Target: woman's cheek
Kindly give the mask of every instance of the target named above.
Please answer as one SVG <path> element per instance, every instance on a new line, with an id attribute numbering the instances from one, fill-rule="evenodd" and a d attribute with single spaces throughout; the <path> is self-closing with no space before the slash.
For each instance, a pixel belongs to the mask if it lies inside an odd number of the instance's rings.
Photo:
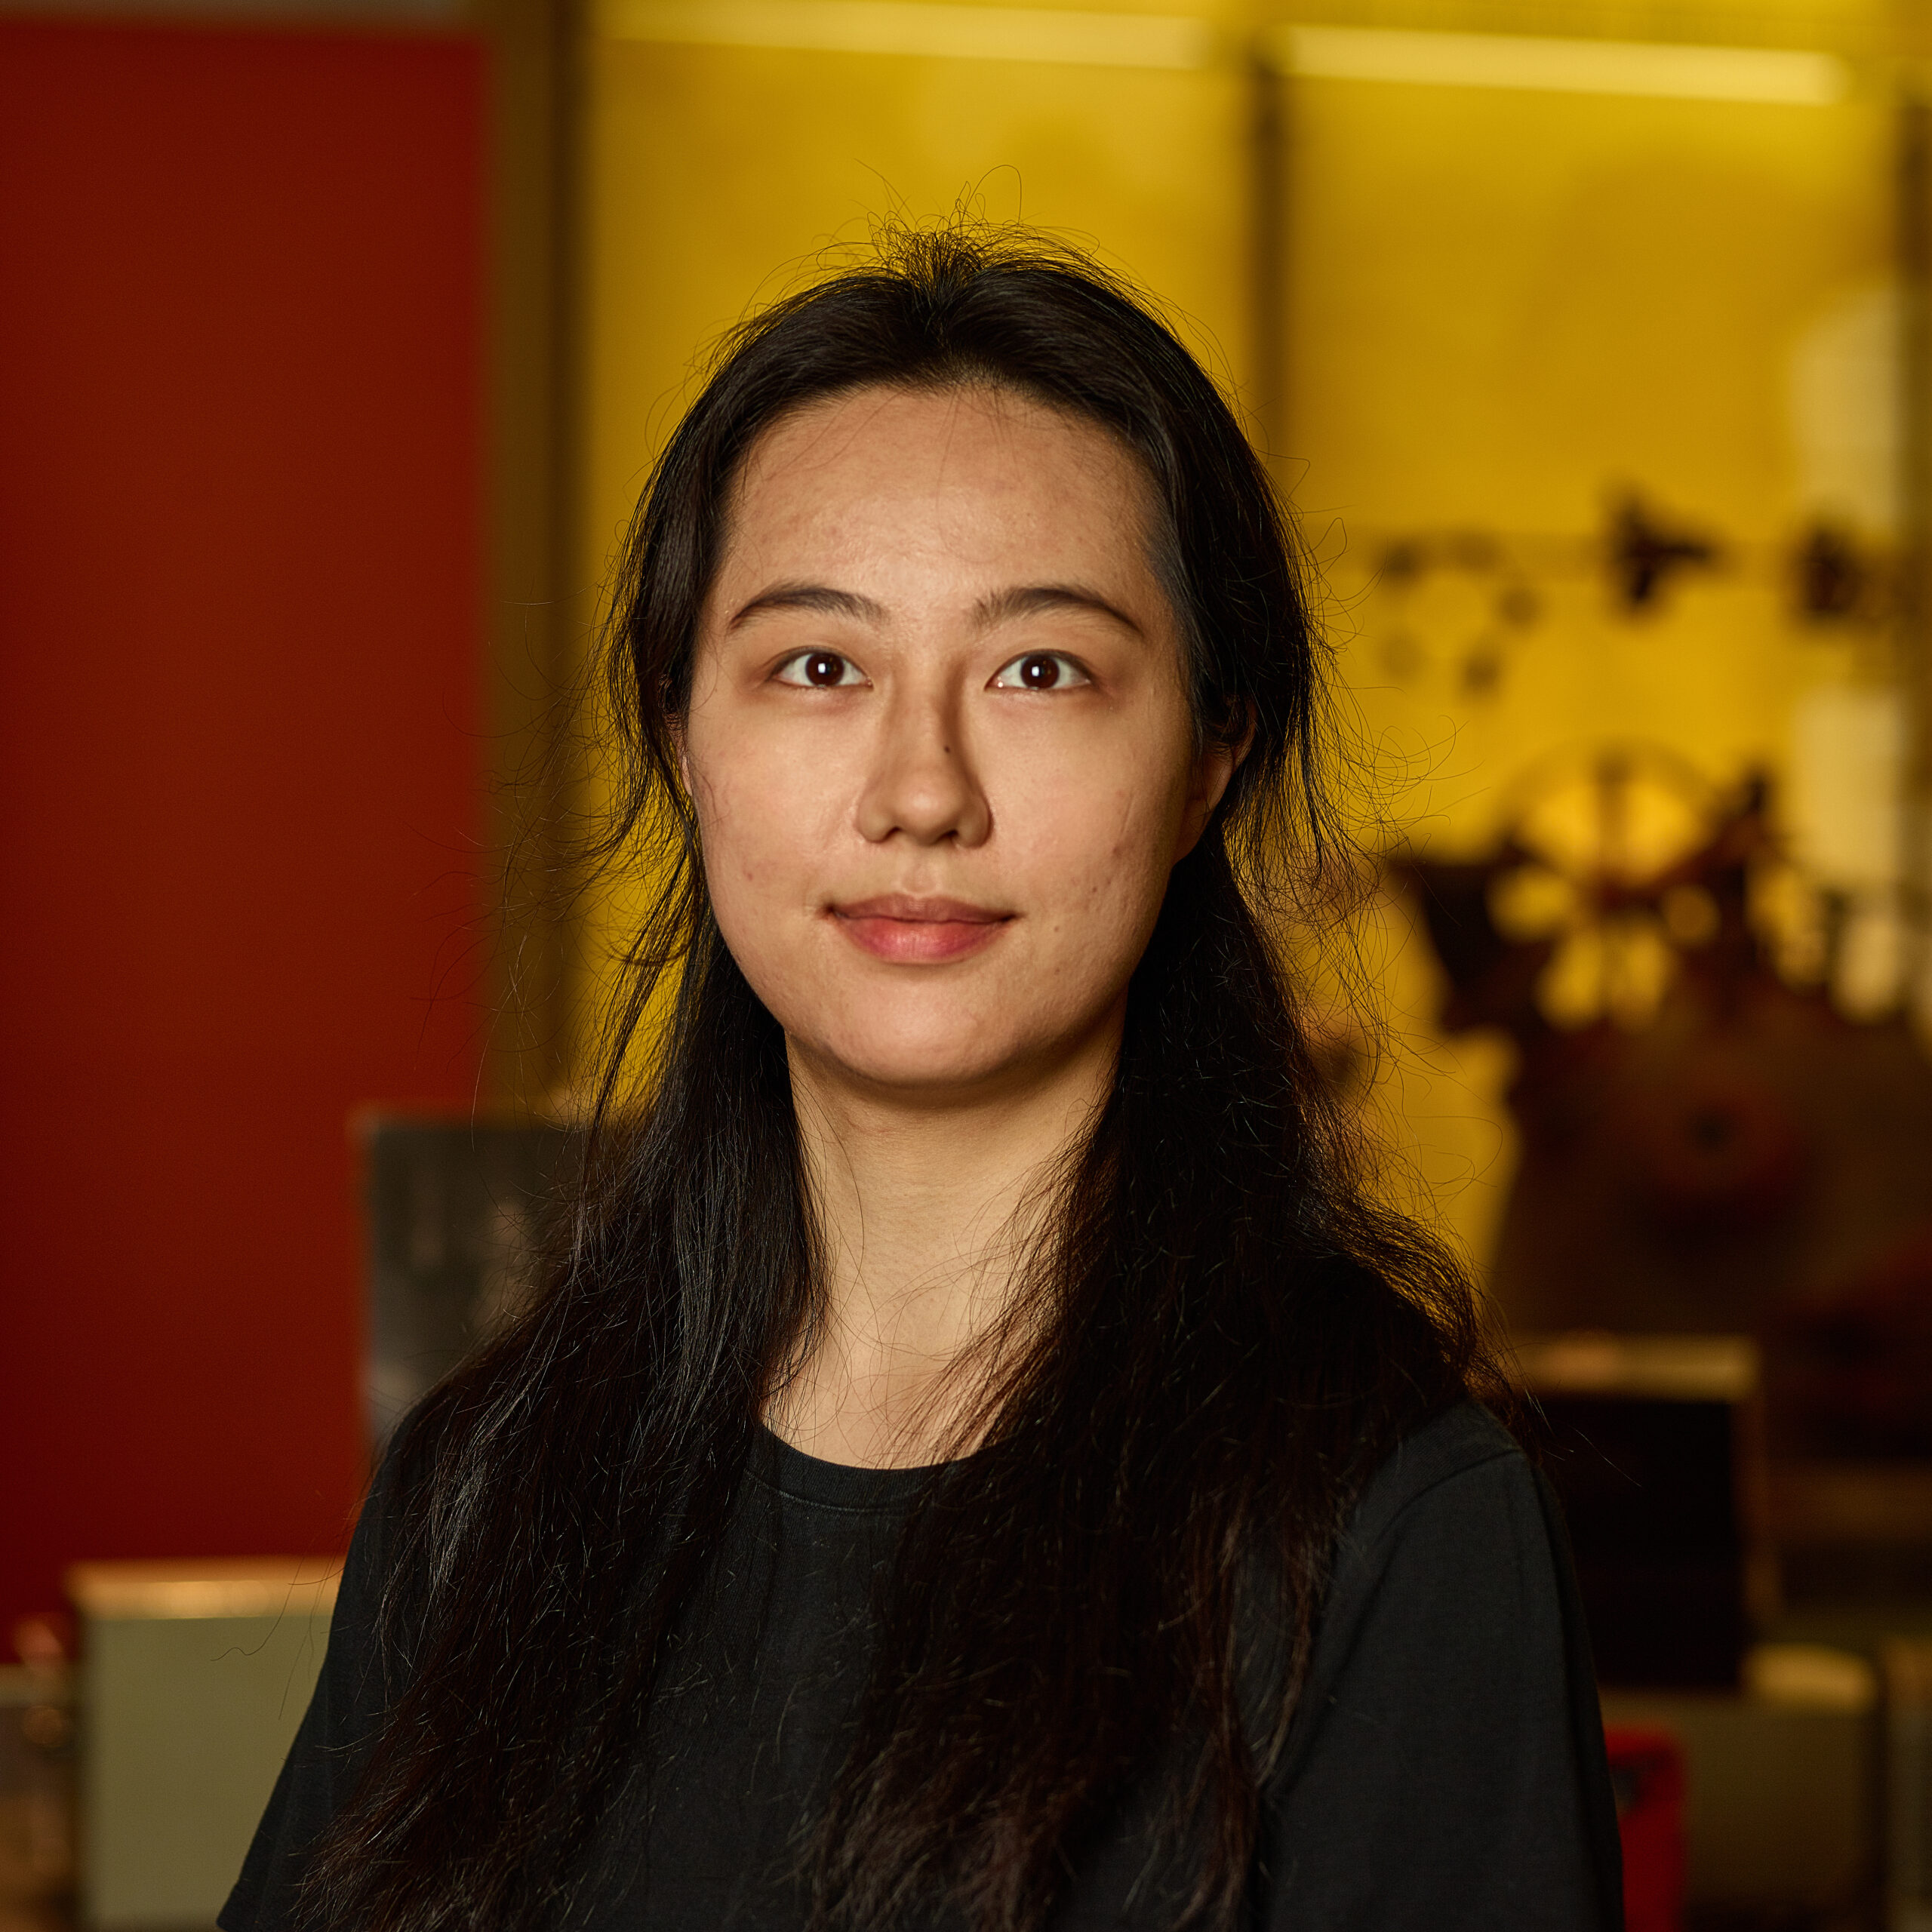
<path id="1" fill-rule="evenodd" d="M 739 768 L 733 763 L 714 769 L 698 802 L 700 835 L 714 892 L 735 886 L 752 894 L 774 888 L 797 860 L 788 848 L 798 838 L 801 815 L 794 787 L 774 778 L 775 764 L 769 761 Z"/>

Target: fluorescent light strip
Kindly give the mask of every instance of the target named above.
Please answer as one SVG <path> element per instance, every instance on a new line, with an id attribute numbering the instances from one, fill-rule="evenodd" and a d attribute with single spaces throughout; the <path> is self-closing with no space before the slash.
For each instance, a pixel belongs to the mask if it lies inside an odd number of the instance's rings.
<path id="1" fill-rule="evenodd" d="M 1163 69 L 1198 70 L 1214 65 L 1219 50 L 1217 31 L 1208 21 L 1188 17 L 948 4 L 917 4 L 915 0 L 604 0 L 595 9 L 596 29 L 608 38 L 686 44 Z"/>
<path id="2" fill-rule="evenodd" d="M 1823 106 L 1841 101 L 1850 91 L 1851 75 L 1846 62 L 1829 53 L 1613 41 L 1293 26 L 1273 29 L 1263 40 L 1269 63 L 1282 72 L 1315 77 L 1450 86 Z"/>

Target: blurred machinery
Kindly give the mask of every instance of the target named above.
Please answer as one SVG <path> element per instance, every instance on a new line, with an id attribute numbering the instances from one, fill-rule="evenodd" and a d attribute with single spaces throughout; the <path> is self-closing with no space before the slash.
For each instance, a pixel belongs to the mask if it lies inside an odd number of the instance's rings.
<path id="1" fill-rule="evenodd" d="M 1632 623 L 1657 618 L 1685 582 L 1715 577 L 1775 585 L 1789 618 L 1807 629 L 1880 630 L 1897 616 L 1901 601 L 1903 560 L 1863 534 L 1826 518 L 1809 522 L 1782 544 L 1740 543 L 1660 509 L 1642 492 L 1621 486 L 1607 492 L 1602 526 L 1595 537 L 1473 528 L 1358 533 L 1373 561 L 1380 669 L 1404 683 L 1428 667 L 1451 669 L 1462 698 L 1481 701 L 1498 693 L 1519 649 L 1546 626 L 1552 589 L 1567 583 L 1595 583 L 1610 612 Z M 1439 636 L 1415 607 L 1432 579 L 1460 577 L 1479 593 L 1456 628 Z"/>
<path id="2" fill-rule="evenodd" d="M 1674 759 L 1627 749 L 1543 771 L 1525 790 L 1512 826 L 1488 858 L 1474 863 L 1402 862 L 1447 979 L 1444 1026 L 1501 1028 L 1518 1056 L 1508 1101 L 1521 1132 L 1523 1153 L 1495 1255 L 1493 1290 L 1515 1331 L 1527 1335 L 1586 1330 L 1752 1336 L 1764 1353 L 1772 1463 L 1795 1473 L 1772 1493 L 1801 1497 L 1807 1464 L 1851 1465 L 1896 1499 L 1917 1497 L 1932 1461 L 1932 1069 L 1903 1017 L 1848 1016 L 1834 1000 L 1852 929 L 1830 897 L 1806 901 L 1770 823 L 1767 786 L 1754 780 L 1729 799 L 1715 798 Z M 1789 1529 L 1813 1537 L 1824 1525 L 1795 1500 Z"/>
<path id="3" fill-rule="evenodd" d="M 1860 901 L 1804 875 L 1774 825 L 1769 784 L 1755 777 L 1725 796 L 1669 753 L 1623 746 L 1547 762 L 1521 783 L 1503 838 L 1479 860 L 1400 862 L 1444 973 L 1444 1029 L 1500 1029 L 1515 1050 L 1509 1098 L 1522 1151 L 1495 1252 L 1491 1284 L 1543 1422 L 1546 1465 L 1565 1500 L 1612 1723 L 1663 1727 L 1682 1749 L 1690 1924 L 1932 1927 L 1932 1778 L 1925 1644 L 1885 1634 L 1932 1627 L 1932 1069 L 1902 1012 L 1903 974 L 1869 998 Z"/>

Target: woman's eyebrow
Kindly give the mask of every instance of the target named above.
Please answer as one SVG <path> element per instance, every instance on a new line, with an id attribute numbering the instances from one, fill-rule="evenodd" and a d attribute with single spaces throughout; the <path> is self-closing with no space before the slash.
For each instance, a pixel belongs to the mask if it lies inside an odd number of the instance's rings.
<path id="1" fill-rule="evenodd" d="M 990 594 L 978 601 L 973 614 L 975 627 L 985 631 L 1015 620 L 1051 609 L 1089 610 L 1103 615 L 1138 636 L 1143 628 L 1122 610 L 1097 592 L 1078 585 L 1048 584 L 1014 586 Z M 860 594 L 819 584 L 799 583 L 773 585 L 747 601 L 731 617 L 726 629 L 735 630 L 764 611 L 799 610 L 846 617 L 875 626 L 889 616 L 884 605 Z"/>
<path id="2" fill-rule="evenodd" d="M 743 605 L 731 619 L 725 629 L 734 631 L 752 617 L 770 610 L 801 610 L 848 617 L 875 625 L 882 622 L 888 614 L 883 605 L 860 594 L 811 583 L 789 583 L 771 586 Z"/>
<path id="3" fill-rule="evenodd" d="M 1105 616 L 1137 635 L 1143 635 L 1141 626 L 1115 605 L 1091 589 L 1075 585 L 1051 584 L 1012 587 L 980 599 L 974 613 L 976 623 L 982 630 L 1044 611 L 1061 608 L 1091 610 Z"/>

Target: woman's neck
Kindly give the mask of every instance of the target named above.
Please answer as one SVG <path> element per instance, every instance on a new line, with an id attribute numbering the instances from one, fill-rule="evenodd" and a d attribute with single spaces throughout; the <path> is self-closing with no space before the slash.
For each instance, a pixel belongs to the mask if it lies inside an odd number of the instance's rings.
<path id="1" fill-rule="evenodd" d="M 1119 1043 L 1117 1025 L 1046 1072 L 982 1095 L 903 1097 L 861 1088 L 793 1051 L 791 1071 L 801 1148 L 821 1226 L 826 1271 L 826 1321 L 804 1364 L 768 1407 L 770 1425 L 793 1447 L 827 1460 L 876 1468 L 922 1464 L 958 1451 L 1001 1327 L 1014 1311 L 1025 1262 L 1065 1155 L 1089 1128 L 1111 1084 Z"/>

